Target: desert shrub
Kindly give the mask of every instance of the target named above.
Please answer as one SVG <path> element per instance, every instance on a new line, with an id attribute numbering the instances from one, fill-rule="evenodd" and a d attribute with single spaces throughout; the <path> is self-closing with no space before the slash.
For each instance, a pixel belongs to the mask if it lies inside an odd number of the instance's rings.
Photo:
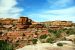
<path id="1" fill-rule="evenodd" d="M 63 46 L 63 44 L 61 43 L 57 43 L 57 46 Z"/>
<path id="2" fill-rule="evenodd" d="M 6 41 L 0 40 L 0 50 L 13 50 L 13 46 Z"/>
<path id="3" fill-rule="evenodd" d="M 35 44 L 37 43 L 37 39 L 32 39 L 32 43 Z"/>
<path id="4" fill-rule="evenodd" d="M 49 38 L 45 41 L 48 43 L 53 43 L 54 41 L 54 39 L 53 38 Z"/>
<path id="5" fill-rule="evenodd" d="M 48 36 L 45 34 L 43 35 L 42 36 L 41 34 L 40 39 L 44 39 Z"/>
<path id="6" fill-rule="evenodd" d="M 68 35 L 75 34 L 75 29 L 71 28 L 72 29 L 67 29 L 66 32 Z"/>

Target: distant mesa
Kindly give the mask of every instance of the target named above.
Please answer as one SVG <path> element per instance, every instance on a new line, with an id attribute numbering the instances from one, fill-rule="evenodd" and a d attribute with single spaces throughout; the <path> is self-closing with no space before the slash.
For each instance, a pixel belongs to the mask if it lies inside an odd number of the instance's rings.
<path id="1" fill-rule="evenodd" d="M 34 28 L 42 28 L 46 27 L 52 29 L 58 29 L 65 28 L 69 28 L 73 26 L 75 26 L 75 23 L 72 23 L 72 21 L 54 21 L 42 22 L 36 22 L 31 19 L 30 19 L 27 17 L 22 16 L 18 19 L 7 18 L 5 19 L 1 18 L 0 21 L 0 26 L 1 24 L 5 27 L 8 28 L 10 27 L 6 27 L 10 25 L 12 27 L 11 25 L 15 26 L 12 28 L 16 28 L 17 30 L 21 29 Z M 1 29 L 3 28 L 2 26 Z"/>
<path id="2" fill-rule="evenodd" d="M 42 27 L 42 25 L 37 25 L 40 23 L 33 21 L 34 20 L 27 18 L 29 17 L 24 17 L 22 16 L 18 19 L 14 19 L 10 18 L 2 19 L 4 18 L 0 19 L 0 24 L 5 25 L 3 26 L 7 28 L 7 26 L 12 25 L 14 25 L 16 29 L 19 29 L 17 30 L 21 29 L 34 28 L 36 25 L 36 27 L 40 28 L 38 27 Z M 35 26 L 34 26 L 34 25 L 35 25 Z"/>

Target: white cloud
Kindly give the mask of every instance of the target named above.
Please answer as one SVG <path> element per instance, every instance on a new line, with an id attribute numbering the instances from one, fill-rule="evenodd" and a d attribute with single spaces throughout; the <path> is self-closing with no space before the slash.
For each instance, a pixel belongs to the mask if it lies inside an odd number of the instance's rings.
<path id="1" fill-rule="evenodd" d="M 0 0 L 0 17 L 3 18 L 1 17 L 8 18 L 6 17 L 11 18 L 15 18 L 20 15 L 20 12 L 24 10 L 22 9 L 14 6 L 18 5 L 17 4 L 16 0 Z"/>
<path id="2" fill-rule="evenodd" d="M 75 10 L 74 12 L 75 8 L 75 7 L 71 7 L 71 8 L 62 9 L 58 10 L 47 10 L 37 14 L 32 14 L 28 15 L 32 18 L 33 17 L 35 17 L 35 19 L 37 15 L 38 20 L 37 18 L 36 20 L 33 18 L 33 20 L 38 21 L 43 21 L 56 20 L 64 20 L 71 21 L 75 22 Z"/>
<path id="3" fill-rule="evenodd" d="M 50 2 L 52 1 L 50 0 L 47 1 L 51 4 L 50 8 L 55 9 L 68 7 L 73 5 L 75 3 L 73 1 L 75 0 L 54 0 L 54 2 Z"/>
<path id="4" fill-rule="evenodd" d="M 73 6 L 74 2 L 73 1 L 75 0 L 48 0 L 48 2 L 50 5 L 50 9 L 51 9 L 52 7 L 52 10 L 51 10 L 47 9 L 49 10 L 46 10 L 41 11 L 38 13 L 27 15 L 31 17 L 30 18 L 36 21 L 40 21 L 38 22 L 43 21 L 56 20 L 64 20 L 71 21 L 75 22 L 75 13 L 74 9 L 75 11 L 75 6 Z"/>
<path id="5" fill-rule="evenodd" d="M 75 14 L 75 10 L 74 12 L 75 8 L 75 7 L 73 7 L 64 9 L 54 10 L 46 11 L 46 13 L 57 14 L 55 15 L 60 15 L 65 16 L 63 15 L 68 16 L 74 16 Z"/>

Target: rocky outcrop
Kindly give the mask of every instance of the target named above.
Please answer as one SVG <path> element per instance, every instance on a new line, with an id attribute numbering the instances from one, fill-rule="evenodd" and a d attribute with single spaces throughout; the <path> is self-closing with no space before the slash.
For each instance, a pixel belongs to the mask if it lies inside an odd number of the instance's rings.
<path id="1" fill-rule="evenodd" d="M 30 28 L 28 27 L 32 24 L 32 20 L 27 17 L 20 17 L 19 21 L 18 19 L 18 23 L 17 26 L 16 24 L 17 28 L 22 29 Z"/>

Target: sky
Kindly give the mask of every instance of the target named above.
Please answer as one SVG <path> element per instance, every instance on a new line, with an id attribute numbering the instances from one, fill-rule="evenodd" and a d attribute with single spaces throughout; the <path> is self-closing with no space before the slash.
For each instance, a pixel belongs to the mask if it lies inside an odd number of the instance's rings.
<path id="1" fill-rule="evenodd" d="M 71 21 L 75 22 L 75 0 L 0 0 L 0 18 L 19 18 L 21 16 L 29 17 L 31 19 L 38 22 L 51 21 L 58 20 L 62 20 Z"/>

